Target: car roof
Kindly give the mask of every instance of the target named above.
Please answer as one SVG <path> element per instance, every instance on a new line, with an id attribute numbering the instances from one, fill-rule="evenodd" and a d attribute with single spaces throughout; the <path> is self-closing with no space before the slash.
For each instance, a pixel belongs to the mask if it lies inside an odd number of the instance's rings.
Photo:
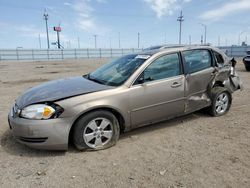
<path id="1" fill-rule="evenodd" d="M 175 46 L 162 46 L 158 49 L 150 50 L 143 51 L 137 54 L 144 55 L 150 55 L 150 56 L 155 54 L 159 52 L 169 52 L 169 53 L 178 51 L 182 51 L 198 49 L 211 49 L 221 53 L 223 52 L 219 49 L 208 45 L 177 45 Z"/>
<path id="2" fill-rule="evenodd" d="M 186 45 L 178 45 L 174 44 L 171 44 L 167 45 L 159 45 L 153 46 L 143 49 L 143 51 L 155 50 L 159 49 L 174 48 L 183 47 Z"/>

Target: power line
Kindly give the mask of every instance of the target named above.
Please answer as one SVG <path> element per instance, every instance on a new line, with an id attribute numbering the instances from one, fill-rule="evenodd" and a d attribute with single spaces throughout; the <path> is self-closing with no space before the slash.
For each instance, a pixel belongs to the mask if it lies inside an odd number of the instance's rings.
<path id="1" fill-rule="evenodd" d="M 185 20 L 183 19 L 184 17 L 182 14 L 182 10 L 180 14 L 180 15 L 177 20 L 179 23 L 180 21 L 179 35 L 179 44 L 181 44 L 181 40 L 182 30 L 182 22 Z"/>

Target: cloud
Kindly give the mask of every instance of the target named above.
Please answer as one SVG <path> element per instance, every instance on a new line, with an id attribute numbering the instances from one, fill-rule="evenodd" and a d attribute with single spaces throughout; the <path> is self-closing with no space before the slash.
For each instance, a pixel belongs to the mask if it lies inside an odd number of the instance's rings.
<path id="1" fill-rule="evenodd" d="M 160 18 L 164 16 L 165 15 L 172 15 L 174 11 L 179 10 L 181 6 L 183 3 L 187 3 L 191 1 L 192 0 L 142 0 L 147 4 L 149 5 L 151 9 L 155 12 L 157 17 Z"/>
<path id="2" fill-rule="evenodd" d="M 107 3 L 107 1 L 105 0 L 95 0 L 99 3 Z"/>
<path id="3" fill-rule="evenodd" d="M 72 6 L 72 4 L 68 2 L 67 2 L 62 3 L 66 6 Z"/>
<path id="4" fill-rule="evenodd" d="M 34 25 L 17 25 L 9 23 L 1 23 L 0 21 L 0 26 L 3 25 L 8 28 L 8 29 L 12 31 L 16 31 L 17 32 L 19 37 L 32 38 L 38 38 L 39 34 L 42 40 L 47 38 L 47 35 L 44 29 L 40 28 Z M 55 32 L 51 33 L 50 31 L 49 35 L 50 41 L 51 42 L 57 41 L 57 36 Z M 69 40 L 73 41 L 73 39 L 64 34 L 60 34 L 60 37 L 61 41 L 69 41 Z"/>
<path id="5" fill-rule="evenodd" d="M 243 11 L 245 11 L 250 10 L 250 4 L 249 0 L 231 0 L 231 1 L 224 4 L 223 5 L 212 10 L 209 10 L 203 13 L 200 17 L 202 19 L 212 21 L 216 21 L 221 19 L 229 15 Z"/>
<path id="6" fill-rule="evenodd" d="M 91 33 L 99 34 L 107 31 L 107 29 L 99 24 L 98 25 L 95 17 L 94 14 L 95 9 L 91 6 L 91 2 L 104 3 L 106 3 L 106 0 L 77 0 L 71 5 L 70 5 L 76 13 L 77 14 L 77 18 L 75 24 L 78 29 Z"/>

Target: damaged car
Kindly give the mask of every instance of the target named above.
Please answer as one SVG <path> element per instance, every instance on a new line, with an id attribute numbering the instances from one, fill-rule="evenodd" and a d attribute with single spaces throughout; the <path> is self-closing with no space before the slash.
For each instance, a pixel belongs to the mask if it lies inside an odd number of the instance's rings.
<path id="1" fill-rule="evenodd" d="M 248 71 L 250 71 L 250 51 L 247 51 L 247 56 L 243 58 L 243 62 L 245 66 L 245 69 Z"/>
<path id="2" fill-rule="evenodd" d="M 18 141 L 33 148 L 58 150 L 67 150 L 70 140 L 80 150 L 99 150 L 114 146 L 118 140 L 120 133 L 139 127 L 170 119 L 204 109 L 213 116 L 221 116 L 228 112 L 231 105 L 233 92 L 243 87 L 235 69 L 236 61 L 227 57 L 223 52 L 216 48 L 209 46 L 184 46 L 163 49 L 149 50 L 124 56 L 116 60 L 102 66 L 96 70 L 86 75 L 51 81 L 29 89 L 17 98 L 8 116 L 10 130 Z"/>

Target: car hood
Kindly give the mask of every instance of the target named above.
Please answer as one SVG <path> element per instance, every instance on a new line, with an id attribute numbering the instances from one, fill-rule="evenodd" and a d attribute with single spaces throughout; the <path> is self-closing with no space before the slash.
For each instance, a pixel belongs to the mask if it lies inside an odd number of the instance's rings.
<path id="1" fill-rule="evenodd" d="M 79 77 L 73 77 L 57 80 L 50 81 L 40 85 L 32 88 L 23 93 L 20 97 L 18 97 L 16 101 L 16 105 L 21 109 L 29 105 L 42 102 L 56 101 L 62 99 L 89 93 L 113 88 L 113 87 L 100 84 L 89 80 L 81 76 L 77 76 Z"/>

